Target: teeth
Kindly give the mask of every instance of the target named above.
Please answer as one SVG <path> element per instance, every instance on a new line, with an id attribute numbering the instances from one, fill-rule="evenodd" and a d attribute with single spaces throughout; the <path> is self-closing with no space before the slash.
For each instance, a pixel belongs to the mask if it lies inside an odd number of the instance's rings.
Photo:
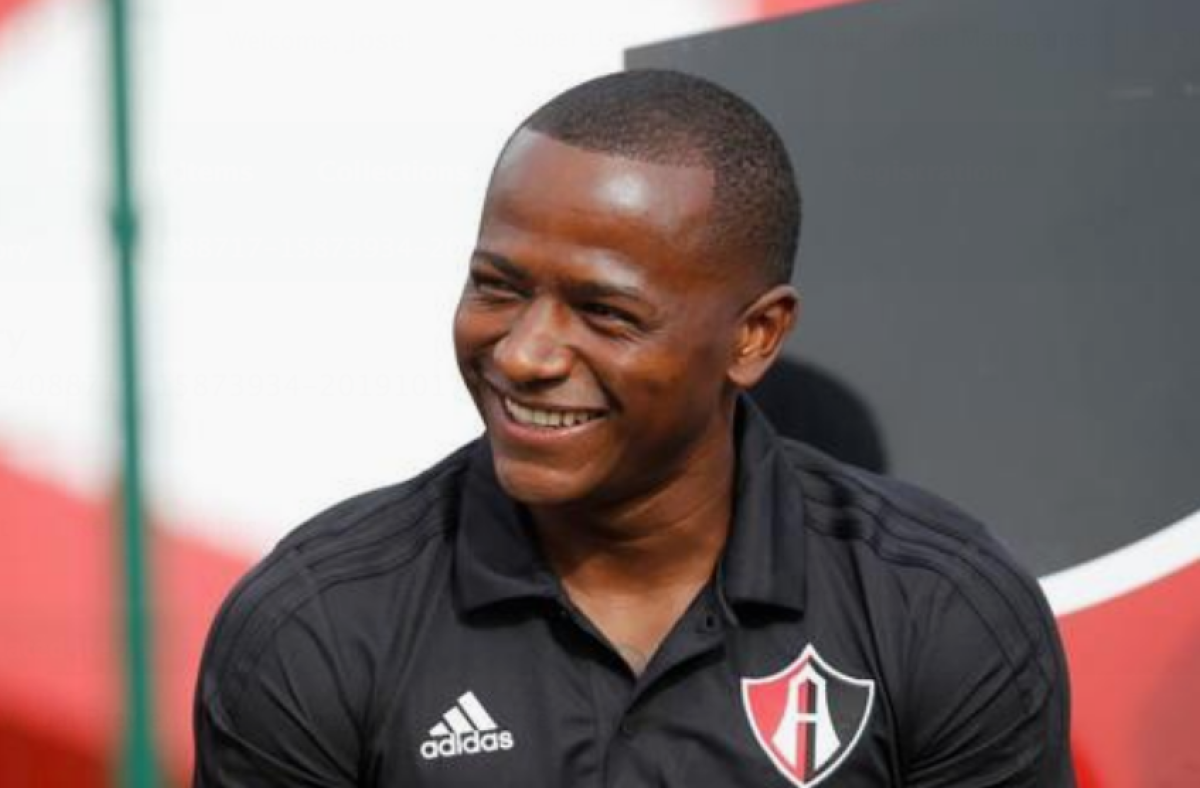
<path id="1" fill-rule="evenodd" d="M 585 423 L 597 417 L 597 414 L 581 411 L 549 411 L 530 408 L 520 404 L 506 397 L 503 401 L 506 410 L 518 423 L 551 429 L 571 427 Z"/>

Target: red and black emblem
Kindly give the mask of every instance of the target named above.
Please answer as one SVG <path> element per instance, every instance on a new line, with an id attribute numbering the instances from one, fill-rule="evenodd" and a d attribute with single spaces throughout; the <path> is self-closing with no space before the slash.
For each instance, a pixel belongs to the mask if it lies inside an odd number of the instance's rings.
<path id="1" fill-rule="evenodd" d="M 873 703 L 875 685 L 873 680 L 855 678 L 839 671 L 826 663 L 810 643 L 789 666 L 771 676 L 742 679 L 742 698 L 748 720 L 758 742 L 780 772 L 799 788 L 815 786 L 836 770 L 854 748 L 865 728 Z"/>

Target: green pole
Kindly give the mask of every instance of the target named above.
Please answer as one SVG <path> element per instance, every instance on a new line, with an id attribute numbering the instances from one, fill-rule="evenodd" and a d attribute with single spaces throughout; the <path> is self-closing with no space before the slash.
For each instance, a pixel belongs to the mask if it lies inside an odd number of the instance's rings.
<path id="1" fill-rule="evenodd" d="M 121 783 L 129 788 L 155 788 L 158 784 L 158 767 L 153 738 L 151 636 L 146 602 L 148 581 L 146 565 L 141 464 L 140 415 L 137 321 L 138 306 L 135 255 L 137 240 L 137 216 L 134 197 L 131 134 L 131 95 L 128 10 L 127 0 L 108 0 L 110 80 L 111 90 L 112 194 L 111 225 L 117 268 L 118 341 L 122 459 L 121 509 L 124 568 L 125 707 L 121 771 Z"/>

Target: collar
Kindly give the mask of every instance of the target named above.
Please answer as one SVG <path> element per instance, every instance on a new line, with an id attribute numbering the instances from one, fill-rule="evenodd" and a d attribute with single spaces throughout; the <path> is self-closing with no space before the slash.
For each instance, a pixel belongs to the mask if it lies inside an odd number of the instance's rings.
<path id="1" fill-rule="evenodd" d="M 798 613 L 803 609 L 805 596 L 803 498 L 798 479 L 784 456 L 781 440 L 764 416 L 746 395 L 739 398 L 735 427 L 737 446 L 734 521 L 717 576 L 718 591 L 735 607 L 747 604 L 779 608 Z M 560 584 L 538 548 L 528 512 L 503 491 L 495 475 L 491 452 L 486 439 L 479 439 L 472 450 L 465 478 L 455 549 L 454 583 L 460 604 L 469 612 L 496 604 L 523 599 L 562 599 Z"/>

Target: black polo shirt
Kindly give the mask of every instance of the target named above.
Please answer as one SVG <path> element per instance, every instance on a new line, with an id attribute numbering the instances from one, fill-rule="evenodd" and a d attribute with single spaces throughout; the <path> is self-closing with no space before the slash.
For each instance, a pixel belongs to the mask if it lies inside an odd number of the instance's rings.
<path id="1" fill-rule="evenodd" d="M 906 485 L 848 467 L 805 446 L 780 438 L 745 399 L 739 406 L 735 520 L 719 569 L 660 647 L 642 676 L 635 675 L 597 629 L 570 603 L 536 546 L 527 516 L 498 486 L 485 440 L 470 444 L 412 481 L 355 498 L 320 515 L 288 536 L 229 596 L 210 635 L 196 692 L 196 786 L 566 787 L 905 786 L 1073 786 L 1068 748 L 1067 676 L 1054 622 L 1037 586 L 982 527 L 940 500 Z"/>

